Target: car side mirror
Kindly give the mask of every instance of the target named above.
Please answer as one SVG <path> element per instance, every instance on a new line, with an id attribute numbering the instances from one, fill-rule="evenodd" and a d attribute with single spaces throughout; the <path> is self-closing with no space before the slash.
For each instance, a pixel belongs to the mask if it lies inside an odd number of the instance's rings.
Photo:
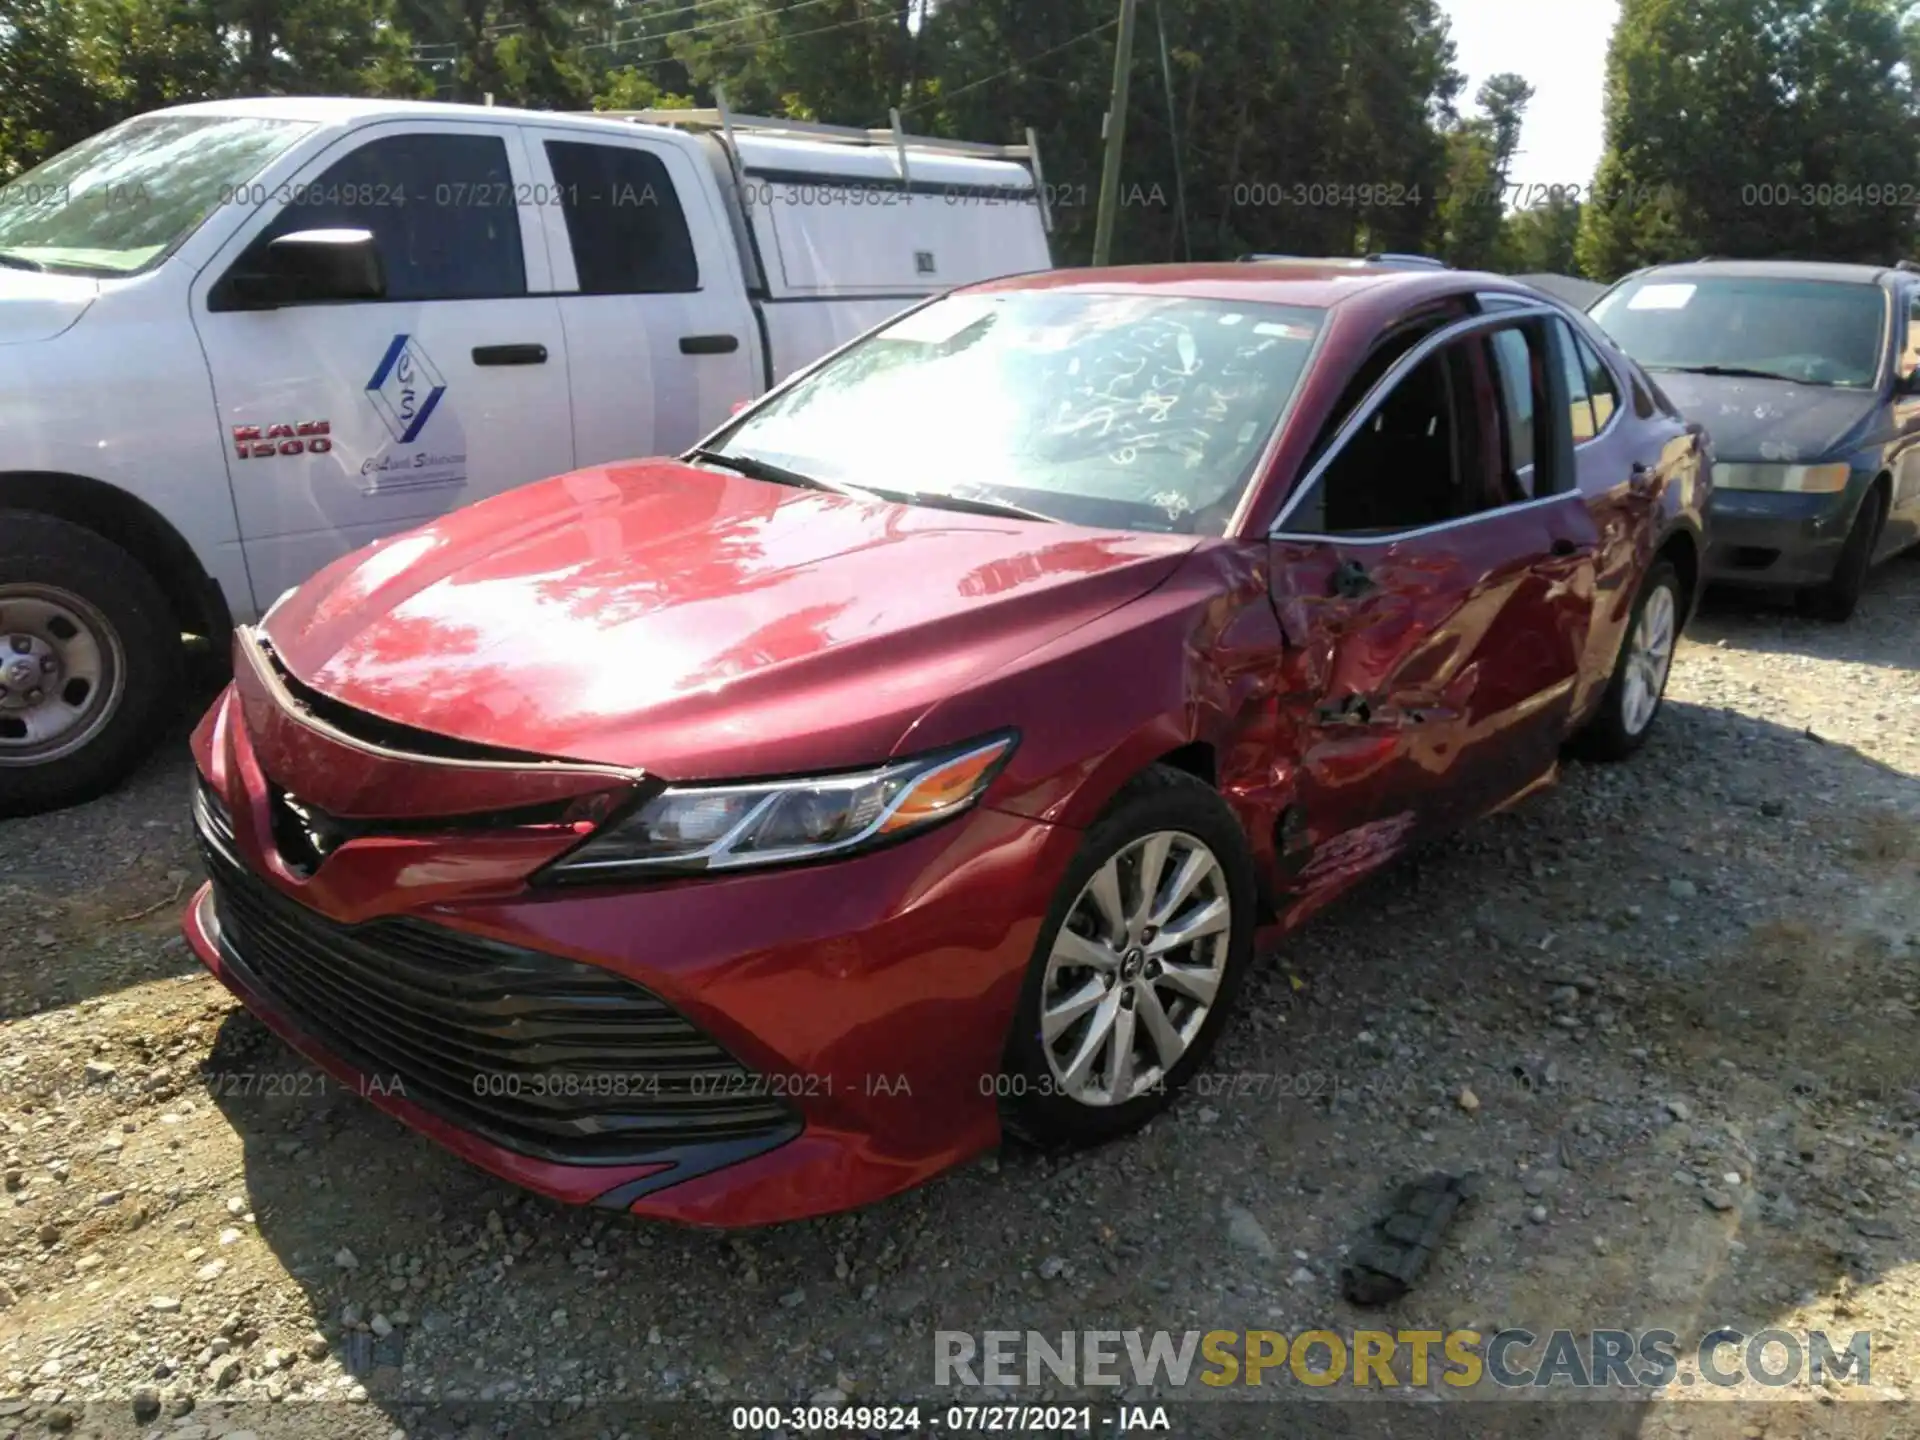
<path id="1" fill-rule="evenodd" d="M 293 304 L 382 299 L 386 293 L 384 268 L 372 233 L 363 229 L 314 229 L 281 235 L 240 261 L 218 286 L 219 294 L 210 298 L 210 308 L 241 310 L 270 309 Z"/>

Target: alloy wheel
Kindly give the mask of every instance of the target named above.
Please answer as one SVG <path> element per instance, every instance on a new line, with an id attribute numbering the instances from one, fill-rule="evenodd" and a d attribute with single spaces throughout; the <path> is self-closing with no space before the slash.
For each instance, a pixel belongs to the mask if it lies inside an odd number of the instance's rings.
<path id="1" fill-rule="evenodd" d="M 75 594 L 51 585 L 19 583 L 0 585 L 0 766 L 42 765 L 73 752 L 89 743 L 112 718 L 124 694 L 126 663 L 119 636 L 95 607 Z"/>
<path id="2" fill-rule="evenodd" d="M 1651 590 L 1631 634 L 1622 697 L 1621 724 L 1628 735 L 1638 735 L 1650 723 L 1660 702 L 1672 660 L 1677 630 L 1677 608 L 1672 588 L 1663 584 Z"/>
<path id="3" fill-rule="evenodd" d="M 1212 848 L 1190 833 L 1158 830 L 1137 839 L 1105 861 L 1081 889 L 1060 928 L 1048 959 L 1041 989 L 1041 1041 L 1055 1082 L 1066 1096 L 1088 1106 L 1115 1106 L 1144 1095 L 1164 1080 L 1201 1033 L 1225 978 L 1234 921 L 1228 875 Z"/>

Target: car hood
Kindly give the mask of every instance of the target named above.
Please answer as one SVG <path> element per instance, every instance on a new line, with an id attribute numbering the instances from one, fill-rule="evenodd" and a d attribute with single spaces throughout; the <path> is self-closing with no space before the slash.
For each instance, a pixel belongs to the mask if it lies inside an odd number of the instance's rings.
<path id="1" fill-rule="evenodd" d="M 1142 595 L 1168 577 L 1197 541 L 852 500 L 663 460 L 589 468 L 516 490 L 338 560 L 271 612 L 262 628 L 291 675 L 322 695 L 393 722 L 472 742 L 638 768 L 673 779 L 762 776 L 884 760 L 929 706 L 1033 649 Z"/>
<path id="2" fill-rule="evenodd" d="M 98 282 L 89 278 L 30 271 L 0 265 L 0 345 L 27 343 L 55 338 L 76 322 L 99 294 Z"/>
<path id="3" fill-rule="evenodd" d="M 1702 423 L 1712 436 L 1716 461 L 1808 463 L 1820 459 L 1865 423 L 1880 405 L 1876 392 L 1807 385 L 1789 381 L 1702 375 L 1663 369 L 1654 373 L 1660 387 L 1688 419 Z"/>

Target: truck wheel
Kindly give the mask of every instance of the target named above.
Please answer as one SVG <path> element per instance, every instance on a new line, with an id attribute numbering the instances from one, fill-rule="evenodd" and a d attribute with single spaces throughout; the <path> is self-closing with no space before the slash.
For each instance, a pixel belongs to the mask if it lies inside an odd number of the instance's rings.
<path id="1" fill-rule="evenodd" d="M 181 685 L 181 641 L 178 622 L 154 580 L 132 556 L 89 530 L 51 517 L 24 511 L 0 511 L 0 816 L 28 814 L 78 803 L 111 789 L 141 760 L 173 714 Z"/>

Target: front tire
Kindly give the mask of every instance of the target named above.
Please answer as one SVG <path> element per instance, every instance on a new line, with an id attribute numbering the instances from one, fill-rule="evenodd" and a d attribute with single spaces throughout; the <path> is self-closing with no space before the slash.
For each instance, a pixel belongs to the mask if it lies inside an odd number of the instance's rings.
<path id="1" fill-rule="evenodd" d="M 1597 712 L 1568 747 L 1579 758 L 1617 762 L 1631 755 L 1644 744 L 1661 709 L 1684 609 L 1683 592 L 1676 568 L 1669 562 L 1661 559 L 1652 566 L 1636 598 L 1610 681 Z"/>
<path id="2" fill-rule="evenodd" d="M 180 627 L 155 581 L 133 557 L 90 530 L 34 512 L 3 511 L 0 515 L 0 816 L 30 814 L 83 802 L 112 788 L 143 758 L 175 709 L 181 683 Z"/>
<path id="3" fill-rule="evenodd" d="M 1211 787 L 1184 772 L 1157 766 L 1132 781 L 1087 835 L 1067 871 L 1039 936 L 1006 1050 L 1002 1120 L 1008 1132 L 1040 1146 L 1089 1145 L 1135 1130 L 1167 1105 L 1214 1045 L 1251 956 L 1256 899 L 1253 864 L 1237 821 Z"/>
<path id="4" fill-rule="evenodd" d="M 1857 607 L 1887 513 L 1884 492 L 1877 484 L 1865 499 L 1842 547 L 1833 575 L 1822 585 L 1800 591 L 1796 597 L 1799 610 L 1808 617 L 1836 623 L 1848 620 Z"/>

